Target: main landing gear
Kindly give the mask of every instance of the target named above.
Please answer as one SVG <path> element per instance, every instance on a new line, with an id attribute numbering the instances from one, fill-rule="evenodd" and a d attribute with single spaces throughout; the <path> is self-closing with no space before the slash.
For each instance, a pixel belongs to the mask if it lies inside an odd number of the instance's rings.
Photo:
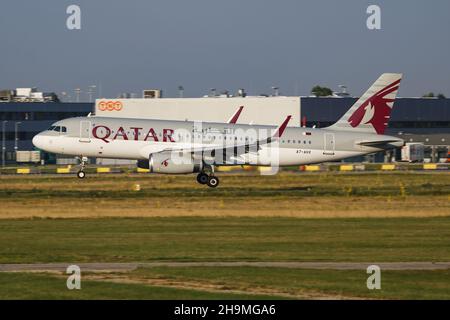
<path id="1" fill-rule="evenodd" d="M 197 182 L 200 184 L 207 184 L 207 183 L 209 179 L 209 175 L 204 172 L 200 172 L 197 176 Z"/>
<path id="2" fill-rule="evenodd" d="M 210 168 L 209 166 L 210 172 L 210 174 L 209 174 L 204 171 L 200 172 L 197 176 L 197 182 L 201 184 L 205 185 L 205 184 L 212 188 L 216 188 L 219 184 L 219 179 L 214 174 L 214 170 L 212 166 Z"/>
<path id="3" fill-rule="evenodd" d="M 209 176 L 208 179 L 207 185 L 212 188 L 214 188 L 218 186 L 219 185 L 219 181 L 218 177 L 214 176 Z"/>
<path id="4" fill-rule="evenodd" d="M 84 169 L 86 166 L 86 162 L 88 161 L 87 157 L 82 157 L 84 156 L 80 157 L 80 170 L 77 172 L 77 176 L 79 179 L 83 179 L 86 175 L 84 171 Z"/>

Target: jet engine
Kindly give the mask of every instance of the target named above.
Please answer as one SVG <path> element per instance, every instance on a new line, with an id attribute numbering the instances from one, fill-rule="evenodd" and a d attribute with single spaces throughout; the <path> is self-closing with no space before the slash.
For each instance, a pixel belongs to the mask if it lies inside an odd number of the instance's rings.
<path id="1" fill-rule="evenodd" d="M 202 159 L 194 159 L 191 153 L 175 152 L 159 152 L 161 153 L 150 154 L 149 160 L 138 160 L 137 165 L 139 168 L 146 169 L 150 169 L 150 173 L 178 174 L 189 173 L 193 173 L 200 172 L 202 168 Z"/>

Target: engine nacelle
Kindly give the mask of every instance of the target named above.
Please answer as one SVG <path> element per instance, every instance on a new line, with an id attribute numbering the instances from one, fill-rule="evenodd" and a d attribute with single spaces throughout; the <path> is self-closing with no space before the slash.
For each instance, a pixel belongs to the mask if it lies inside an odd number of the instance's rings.
<path id="1" fill-rule="evenodd" d="M 203 164 L 201 159 L 195 159 L 190 153 L 186 153 L 178 152 L 180 153 L 170 152 L 163 152 L 161 153 L 150 154 L 148 161 L 144 160 L 138 160 L 137 167 L 145 169 L 150 169 L 150 173 L 177 174 L 183 174 L 201 172 Z"/>

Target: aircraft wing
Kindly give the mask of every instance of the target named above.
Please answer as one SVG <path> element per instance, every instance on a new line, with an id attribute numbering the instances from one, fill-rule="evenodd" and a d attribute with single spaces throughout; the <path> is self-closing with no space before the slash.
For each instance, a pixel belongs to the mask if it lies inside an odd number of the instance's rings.
<path id="1" fill-rule="evenodd" d="M 280 126 L 278 126 L 274 133 L 271 137 L 265 138 L 252 143 L 230 144 L 229 145 L 217 144 L 211 144 L 185 145 L 166 147 L 165 148 L 157 147 L 153 148 L 154 152 L 147 152 L 152 150 L 152 149 L 145 148 L 144 154 L 164 152 L 173 152 L 171 151 L 180 152 L 200 153 L 209 152 L 227 152 L 231 153 L 235 150 L 244 150 L 244 153 L 247 153 L 251 150 L 259 150 L 261 145 L 269 144 L 276 141 L 281 137 L 285 130 L 289 121 L 290 121 L 293 116 L 289 115 Z"/>

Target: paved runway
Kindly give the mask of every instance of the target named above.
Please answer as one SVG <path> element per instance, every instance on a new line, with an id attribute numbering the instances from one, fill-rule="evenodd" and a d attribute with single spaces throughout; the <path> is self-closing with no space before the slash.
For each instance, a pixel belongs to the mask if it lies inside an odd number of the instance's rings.
<path id="1" fill-rule="evenodd" d="M 164 262 L 108 263 L 46 263 L 24 264 L 0 264 L 0 272 L 65 272 L 69 265 L 75 264 L 80 267 L 82 272 L 125 272 L 134 270 L 140 267 L 148 268 L 157 267 L 257 267 L 280 268 L 331 270 L 366 270 L 369 265 L 377 265 L 383 270 L 443 270 L 450 269 L 450 262 L 375 262 L 371 263 L 365 262 L 253 262 Z"/>

